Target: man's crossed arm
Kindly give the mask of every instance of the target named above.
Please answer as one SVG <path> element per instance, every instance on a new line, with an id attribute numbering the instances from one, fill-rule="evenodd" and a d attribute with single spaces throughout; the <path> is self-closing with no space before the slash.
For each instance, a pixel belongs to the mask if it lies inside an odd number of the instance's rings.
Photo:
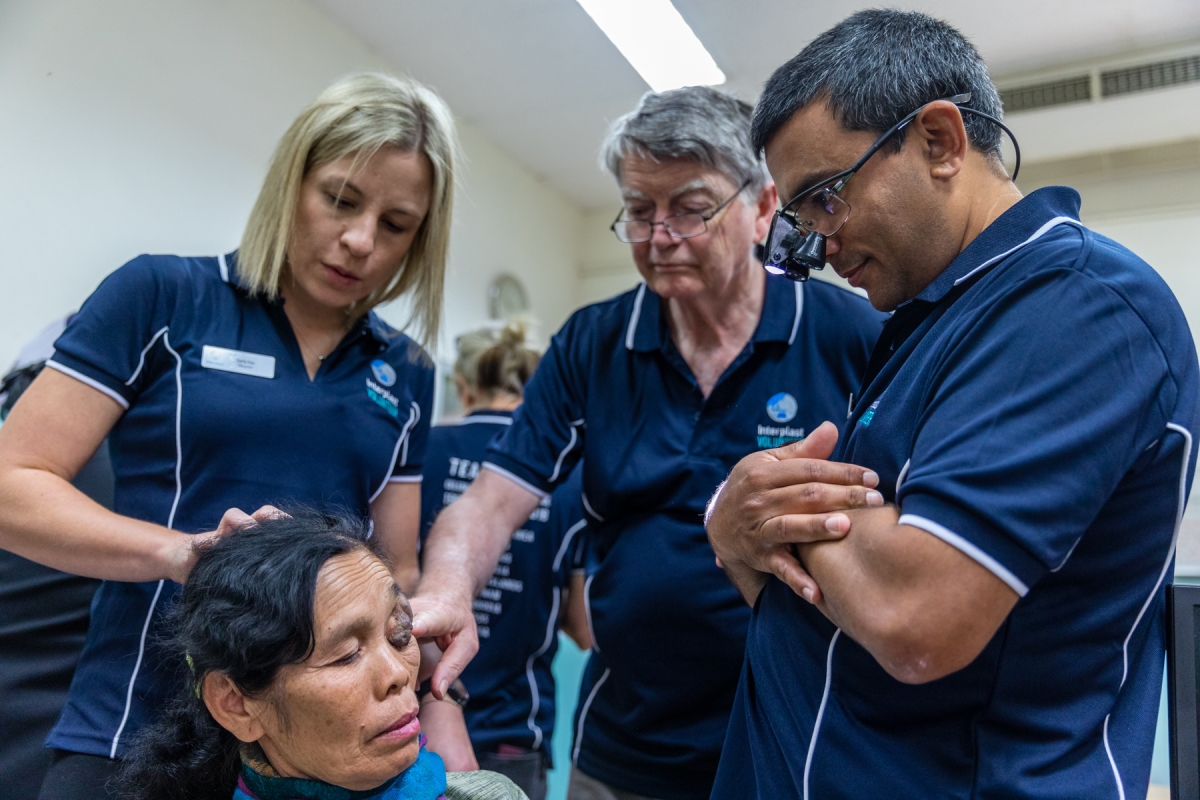
<path id="1" fill-rule="evenodd" d="M 865 467 L 828 461 L 837 439 L 836 427 L 826 422 L 802 442 L 748 456 L 737 465 L 710 504 L 705 524 L 719 562 L 752 605 L 771 574 L 779 578 L 871 653 L 890 675 L 908 684 L 932 681 L 965 667 L 980 653 L 1010 613 L 1018 598 L 1014 590 L 975 560 L 922 529 L 898 524 L 899 511 L 874 490 L 879 478 Z"/>

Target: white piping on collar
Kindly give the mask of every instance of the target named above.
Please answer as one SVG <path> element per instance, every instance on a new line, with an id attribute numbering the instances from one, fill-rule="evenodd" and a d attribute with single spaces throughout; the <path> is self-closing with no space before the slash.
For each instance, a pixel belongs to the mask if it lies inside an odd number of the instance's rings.
<path id="1" fill-rule="evenodd" d="M 977 273 L 1003 259 L 1009 255 L 1033 242 L 1045 234 L 1050 230 L 1062 224 L 1074 224 L 1083 228 L 1082 223 L 1072 217 L 1062 216 L 1057 216 L 1048 221 L 1024 241 L 1008 250 L 989 259 L 955 281 L 953 285 L 957 286 L 970 278 Z"/>
<path id="2" fill-rule="evenodd" d="M 217 256 L 220 274 L 221 278 L 225 283 L 229 283 L 229 272 L 227 263 L 224 254 L 218 254 Z"/>
<path id="3" fill-rule="evenodd" d="M 628 350 L 633 350 L 635 336 L 640 317 L 643 300 L 647 287 L 644 281 L 640 286 L 636 295 L 625 339 L 625 345 Z"/>
<path id="4" fill-rule="evenodd" d="M 797 335 L 801 318 L 803 313 L 804 299 L 803 283 L 798 281 L 794 283 L 795 289 L 796 309 L 793 323 L 788 341 L 788 346 L 792 345 Z"/>

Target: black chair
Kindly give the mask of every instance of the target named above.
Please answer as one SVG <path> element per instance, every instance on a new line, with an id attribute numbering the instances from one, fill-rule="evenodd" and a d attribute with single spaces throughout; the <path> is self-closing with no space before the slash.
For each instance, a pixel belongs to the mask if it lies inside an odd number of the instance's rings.
<path id="1" fill-rule="evenodd" d="M 1169 713 L 1171 800 L 1194 800 L 1200 797 L 1200 708 L 1198 699 L 1197 646 L 1200 641 L 1200 586 L 1188 585 L 1168 585 L 1167 606 L 1168 616 L 1167 625 L 1168 705 Z"/>

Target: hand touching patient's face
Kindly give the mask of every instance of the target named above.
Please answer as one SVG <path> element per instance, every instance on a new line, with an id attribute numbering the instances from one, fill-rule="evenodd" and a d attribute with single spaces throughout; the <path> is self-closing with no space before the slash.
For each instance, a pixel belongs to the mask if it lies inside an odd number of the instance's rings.
<path id="1" fill-rule="evenodd" d="M 411 612 L 407 600 L 399 592 L 386 566 L 376 557 L 362 550 L 329 560 L 320 570 L 316 584 L 314 618 L 315 647 L 307 661 L 283 668 L 262 703 L 259 718 L 265 734 L 258 740 L 272 765 L 281 775 L 312 778 L 356 791 L 374 788 L 412 765 L 419 753 L 416 684 L 420 655 L 416 640 L 411 635 Z"/>

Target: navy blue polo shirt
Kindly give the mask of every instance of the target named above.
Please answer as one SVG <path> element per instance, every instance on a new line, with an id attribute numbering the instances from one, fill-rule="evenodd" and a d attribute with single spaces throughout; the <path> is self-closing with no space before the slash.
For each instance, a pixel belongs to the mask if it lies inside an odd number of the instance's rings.
<path id="1" fill-rule="evenodd" d="M 557 650 L 558 622 L 574 561 L 573 546 L 580 531 L 586 526 L 580 498 L 579 469 L 552 495 L 543 498 L 526 523 L 514 535 L 488 583 L 473 604 L 481 648 L 461 676 L 471 698 L 464 714 L 472 743 L 477 752 L 489 752 L 504 744 L 544 751 L 549 758 L 555 713 L 555 682 L 550 668 Z M 457 499 L 477 476 L 489 442 L 512 424 L 512 412 L 487 410 L 471 413 L 454 424 L 437 426 L 430 431 L 422 489 L 422 542 L 442 509 Z"/>
<path id="2" fill-rule="evenodd" d="M 282 305 L 251 296 L 237 285 L 234 254 L 218 257 L 140 256 L 105 278 L 55 344 L 55 356 L 46 364 L 110 396 L 126 410 L 108 436 L 115 480 L 115 512 L 189 533 L 214 530 L 225 510 L 235 506 L 249 513 L 265 504 L 337 507 L 362 516 L 390 481 L 419 482 L 435 383 L 432 362 L 416 343 L 369 314 L 352 329 L 310 380 Z M 130 737 L 170 695 L 177 666 L 163 664 L 157 645 L 163 612 L 180 588 L 174 582 L 125 583 L 104 581 L 94 600 L 90 630 L 63 712 L 46 742 L 51 748 L 120 757 Z"/>
<path id="3" fill-rule="evenodd" d="M 579 769 L 621 790 L 668 800 L 709 796 L 741 665 L 749 608 L 715 561 L 701 521 L 705 503 L 736 462 L 751 452 L 798 439 L 825 420 L 844 420 L 850 396 L 857 388 L 882 319 L 860 296 L 820 281 L 801 285 L 768 275 L 762 316 L 753 337 L 706 397 L 671 339 L 660 298 L 645 286 L 576 312 L 551 342 L 509 430 L 489 447 L 485 466 L 542 495 L 552 490 L 583 457 L 583 503 L 588 516 L 588 548 L 599 560 L 587 580 L 586 599 L 595 646 L 586 670 L 577 711 L 575 754 Z"/>
<path id="4" fill-rule="evenodd" d="M 924 685 L 905 685 L 891 678 L 866 651 L 778 580 L 770 580 L 759 599 L 749 633 L 746 661 L 716 787 L 715 798 L 839 797 L 1120 798 L 1143 795 L 1148 781 L 1164 660 L 1165 588 L 1173 567 L 1175 538 L 1193 475 L 1200 375 L 1189 327 L 1174 296 L 1153 269 L 1124 248 L 1078 224 L 1078 193 L 1058 186 L 1033 192 L 987 227 L 916 300 L 898 309 L 882 335 L 871 363 L 876 373 L 847 423 L 836 458 L 874 469 L 886 500 L 899 505 L 901 523 L 922 529 L 972 558 L 1013 589 L 1020 599 L 989 645 L 963 670 Z"/>

